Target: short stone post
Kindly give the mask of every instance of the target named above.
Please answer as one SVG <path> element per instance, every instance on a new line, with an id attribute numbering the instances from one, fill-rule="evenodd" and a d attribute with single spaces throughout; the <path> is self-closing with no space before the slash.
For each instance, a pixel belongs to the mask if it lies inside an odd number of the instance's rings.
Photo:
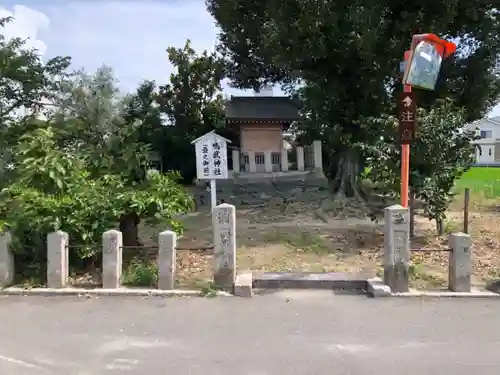
<path id="1" fill-rule="evenodd" d="M 233 149 L 232 152 L 232 163 L 233 169 L 232 167 L 233 173 L 240 173 L 240 155 L 239 150 Z"/>
<path id="2" fill-rule="evenodd" d="M 10 249 L 11 236 L 9 232 L 5 232 L 0 234 L 0 287 L 4 287 L 8 286 L 13 283 L 14 279 L 14 260 L 13 255 Z"/>
<path id="3" fill-rule="evenodd" d="M 384 282 L 391 288 L 391 292 L 396 293 L 409 292 L 409 269 L 410 255 L 409 226 L 409 214 L 408 209 L 398 205 L 394 205 L 385 208 L 384 216 L 385 220 L 384 245 Z"/>
<path id="4" fill-rule="evenodd" d="M 220 204 L 215 209 L 213 213 L 214 235 L 214 281 L 216 286 L 228 290 L 232 290 L 236 276 L 236 229 L 235 206 L 228 204 Z"/>
<path id="5" fill-rule="evenodd" d="M 102 283 L 104 289 L 116 289 L 120 287 L 122 268 L 122 245 L 123 247 L 122 233 L 117 230 L 108 230 L 103 234 L 102 241 Z"/>
<path id="6" fill-rule="evenodd" d="M 317 140 L 313 141 L 313 146 L 314 166 L 315 170 L 322 172 L 323 168 L 322 155 L 322 143 L 320 140 Z"/>
<path id="7" fill-rule="evenodd" d="M 449 246 L 451 250 L 449 254 L 449 290 L 456 292 L 471 292 L 471 249 L 472 241 L 470 235 L 460 232 L 458 233 L 454 233 L 449 236 Z"/>
<path id="8" fill-rule="evenodd" d="M 281 152 L 281 171 L 286 172 L 288 171 L 289 164 L 288 161 L 288 150 L 284 147 L 282 147 Z"/>
<path id="9" fill-rule="evenodd" d="M 255 152 L 253 151 L 248 151 L 247 153 L 249 161 L 249 172 L 255 173 L 256 171 L 255 154 Z"/>
<path id="10" fill-rule="evenodd" d="M 296 154 L 297 170 L 300 171 L 304 171 L 305 167 L 304 166 L 304 148 L 302 147 L 296 147 Z"/>
<path id="11" fill-rule="evenodd" d="M 69 251 L 68 247 L 69 243 L 69 234 L 58 229 L 58 231 L 47 234 L 47 288 L 62 288 L 67 287 L 69 275 Z"/>
<path id="12" fill-rule="evenodd" d="M 176 248 L 177 236 L 175 232 L 168 230 L 160 233 L 158 242 L 159 246 L 159 250 L 157 263 L 158 267 L 158 289 L 166 290 L 170 290 L 174 289 L 175 283 L 176 255 Z"/>
<path id="13" fill-rule="evenodd" d="M 268 173 L 274 172 L 273 171 L 272 156 L 272 152 L 270 151 L 265 151 L 264 154 L 264 171 Z"/>

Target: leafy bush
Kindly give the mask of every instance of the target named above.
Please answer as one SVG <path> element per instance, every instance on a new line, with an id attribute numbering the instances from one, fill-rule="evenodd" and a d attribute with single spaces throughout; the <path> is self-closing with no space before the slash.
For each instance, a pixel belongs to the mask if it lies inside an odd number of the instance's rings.
<path id="1" fill-rule="evenodd" d="M 477 137 L 474 130 L 465 129 L 466 123 L 463 110 L 455 107 L 450 100 L 444 100 L 428 111 L 419 110 L 417 131 L 415 141 L 411 144 L 410 167 L 410 185 L 417 198 L 422 199 L 426 204 L 425 210 L 429 219 L 435 219 L 438 224 L 438 230 L 442 232 L 442 223 L 445 218 L 445 212 L 453 196 L 452 189 L 456 180 L 466 171 L 470 168 L 474 161 L 476 147 L 473 142 Z M 393 117 L 387 116 L 375 120 L 386 122 L 386 132 L 376 146 L 370 150 L 372 154 L 369 173 L 371 179 L 391 190 L 394 194 L 398 194 L 400 182 L 400 163 L 401 147 L 394 142 L 397 136 L 397 123 Z"/>
<path id="2" fill-rule="evenodd" d="M 153 287 L 157 284 L 157 263 L 150 261 L 143 261 L 138 259 L 134 259 L 125 269 L 122 276 L 122 284 L 132 286 Z"/>
<path id="3" fill-rule="evenodd" d="M 165 175 L 153 170 L 148 171 L 144 180 L 134 185 L 126 184 L 120 176 L 108 174 L 92 178 L 87 168 L 85 159 L 68 153 L 57 147 L 53 130 L 49 127 L 23 136 L 17 148 L 15 163 L 15 178 L 11 185 L 0 192 L 0 225 L 2 230 L 8 229 L 13 234 L 13 250 L 16 256 L 16 262 L 21 267 L 31 264 L 45 265 L 46 234 L 60 229 L 69 233 L 71 245 L 77 245 L 70 259 L 74 267 L 84 267 L 89 261 L 94 262 L 99 253 L 102 233 L 116 226 L 125 215 L 133 214 L 139 218 L 165 223 L 178 232 L 182 231 L 182 224 L 174 219 L 174 215 L 187 212 L 193 208 L 193 201 L 184 188 L 177 183 L 178 175 L 174 173 Z"/>

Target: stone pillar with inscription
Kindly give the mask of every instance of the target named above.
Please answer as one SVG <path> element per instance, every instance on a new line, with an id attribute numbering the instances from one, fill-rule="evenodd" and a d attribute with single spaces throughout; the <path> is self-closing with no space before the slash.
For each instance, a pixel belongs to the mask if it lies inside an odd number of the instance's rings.
<path id="1" fill-rule="evenodd" d="M 456 292 L 471 292 L 471 249 L 472 241 L 470 235 L 461 232 L 459 233 L 454 233 L 449 236 L 449 246 L 451 250 L 449 257 L 449 290 Z"/>
<path id="2" fill-rule="evenodd" d="M 122 236 L 122 232 L 115 230 L 107 230 L 102 237 L 102 283 L 104 289 L 116 289 L 120 287 L 122 268 L 122 247 L 123 243 Z"/>
<path id="3" fill-rule="evenodd" d="M 214 282 L 216 286 L 226 290 L 232 290 L 236 276 L 236 227 L 235 206 L 223 203 L 217 206 L 213 212 L 214 255 Z"/>
<path id="4" fill-rule="evenodd" d="M 409 292 L 409 279 L 410 245 L 409 236 L 410 232 L 409 221 L 409 214 L 408 209 L 398 205 L 393 205 L 386 208 L 384 214 L 385 221 L 384 244 L 384 282 L 391 288 L 391 292 L 396 293 Z"/>
<path id="5" fill-rule="evenodd" d="M 47 234 L 47 286 L 50 288 L 63 288 L 67 286 L 69 275 L 69 234 L 61 230 Z"/>
<path id="6" fill-rule="evenodd" d="M 159 234 L 159 241 L 158 239 L 159 250 L 157 262 L 158 273 L 157 275 L 158 289 L 169 290 L 174 289 L 175 285 L 176 254 L 177 236 L 175 232 L 167 230 Z"/>

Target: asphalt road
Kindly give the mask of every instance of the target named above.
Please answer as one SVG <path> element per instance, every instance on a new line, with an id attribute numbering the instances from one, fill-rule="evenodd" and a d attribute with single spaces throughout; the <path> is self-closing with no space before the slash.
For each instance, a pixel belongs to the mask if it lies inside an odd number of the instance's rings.
<path id="1" fill-rule="evenodd" d="M 100 375 L 104 374 L 219 375 L 289 375 L 398 374 L 411 375 L 434 374 L 445 375 L 500 374 L 500 300 L 470 300 L 370 299 L 363 296 L 340 296 L 325 292 L 282 292 L 246 299 L 223 297 L 213 299 L 191 298 L 168 299 L 158 298 L 138 298 L 8 297 L 0 298 L 0 375 Z"/>

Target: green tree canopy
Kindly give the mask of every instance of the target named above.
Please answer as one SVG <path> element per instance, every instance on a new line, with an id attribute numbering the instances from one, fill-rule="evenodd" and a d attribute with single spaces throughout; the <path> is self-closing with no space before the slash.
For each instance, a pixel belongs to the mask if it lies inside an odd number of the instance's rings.
<path id="1" fill-rule="evenodd" d="M 20 38 L 7 39 L 0 31 L 0 188 L 9 182 L 11 169 L 5 168 L 11 164 L 13 147 L 17 144 L 19 137 L 28 129 L 34 129 L 41 124 L 34 118 L 45 112 L 52 100 L 67 77 L 66 70 L 70 63 L 70 57 L 54 57 L 43 63 L 36 50 L 27 48 L 26 41 Z M 0 18 L 0 30 L 13 19 L 11 18 Z"/>
<path id="2" fill-rule="evenodd" d="M 366 125 L 366 118 L 394 112 L 394 93 L 399 90 L 399 63 L 410 44 L 412 34 L 432 32 L 447 38 L 453 38 L 459 42 L 458 54 L 444 63 L 436 92 L 420 94 L 420 105 L 427 109 L 438 98 L 449 97 L 460 107 L 464 108 L 465 120 L 470 121 L 485 115 L 498 100 L 500 92 L 500 79 L 498 75 L 498 57 L 500 50 L 500 29 L 499 14 L 492 4 L 481 1 L 462 2 L 458 0 L 425 2 L 381 0 L 327 1 L 305 0 L 267 0 L 257 3 L 240 0 L 206 0 L 207 7 L 220 28 L 219 49 L 228 62 L 228 75 L 234 86 L 242 88 L 257 87 L 266 82 L 286 84 L 292 93 L 302 99 L 307 120 L 302 124 L 305 136 L 322 138 L 326 151 L 327 172 L 334 182 L 334 189 L 354 196 L 364 157 L 364 150 L 374 144 L 381 129 L 373 128 L 373 124 Z"/>
<path id="3" fill-rule="evenodd" d="M 219 134 L 229 138 L 233 138 L 232 134 L 225 129 L 224 112 L 224 100 L 221 90 L 221 82 L 225 76 L 225 66 L 223 60 L 215 53 L 210 54 L 206 51 L 200 54 L 196 53 L 188 40 L 183 48 L 167 48 L 170 63 L 174 66 L 175 72 L 170 75 L 170 82 L 160 86 L 157 100 L 160 106 L 160 110 L 166 119 L 167 125 L 165 131 L 166 138 L 163 148 L 163 158 L 164 168 L 179 170 L 187 182 L 191 183 L 196 174 L 195 155 L 193 146 L 190 142 L 207 132 L 217 128 Z"/>
<path id="4" fill-rule="evenodd" d="M 435 219 L 438 226 L 438 231 L 441 232 L 446 210 L 453 196 L 453 187 L 456 179 L 469 169 L 475 160 L 476 146 L 473 142 L 479 138 L 475 129 L 467 125 L 464 110 L 458 109 L 450 99 L 441 100 L 430 110 L 420 109 L 418 120 L 418 136 L 410 149 L 410 184 L 413 195 L 426 203 L 425 210 L 429 219 Z M 390 189 L 384 193 L 397 191 L 400 185 L 401 149 L 392 140 L 396 137 L 397 129 L 397 120 L 390 115 L 373 120 L 384 124 L 387 131 L 380 138 L 372 152 L 369 162 L 371 179 L 380 185 Z"/>

